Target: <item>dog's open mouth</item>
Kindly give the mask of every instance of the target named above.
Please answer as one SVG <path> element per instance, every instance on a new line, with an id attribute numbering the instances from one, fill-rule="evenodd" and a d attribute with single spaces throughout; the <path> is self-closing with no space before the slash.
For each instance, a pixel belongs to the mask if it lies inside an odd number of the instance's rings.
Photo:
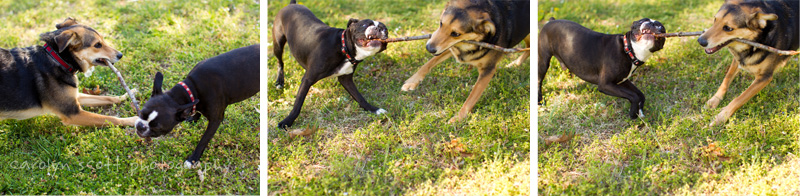
<path id="1" fill-rule="evenodd" d="M 730 40 L 725 42 L 724 43 L 711 48 L 706 48 L 704 51 L 708 54 L 712 54 L 718 51 L 732 42 L 734 40 Z"/>
<path id="2" fill-rule="evenodd" d="M 381 40 L 383 39 L 378 35 L 367 35 L 365 39 L 358 39 L 358 43 L 363 47 L 380 47 L 382 44 Z"/>
<path id="3" fill-rule="evenodd" d="M 99 59 L 95 59 L 95 63 L 99 65 L 106 66 L 109 64 L 114 64 L 109 60 L 111 59 L 103 58 L 97 58 Z"/>
<path id="4" fill-rule="evenodd" d="M 637 37 L 636 35 L 636 41 L 639 41 L 644 38 L 644 39 L 649 40 L 653 40 L 655 39 L 655 35 L 654 34 L 650 29 L 645 28 L 641 30 L 640 29 L 640 33 Z"/>

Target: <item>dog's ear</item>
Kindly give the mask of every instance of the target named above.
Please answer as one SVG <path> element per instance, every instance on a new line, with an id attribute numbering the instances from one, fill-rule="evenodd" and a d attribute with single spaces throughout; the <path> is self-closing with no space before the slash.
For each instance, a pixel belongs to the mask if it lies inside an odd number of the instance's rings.
<path id="1" fill-rule="evenodd" d="M 481 17 L 478 18 L 478 24 L 475 29 L 475 30 L 479 32 L 483 32 L 486 35 L 493 35 L 496 31 L 494 23 L 492 22 L 488 13 L 482 13 Z"/>
<path id="2" fill-rule="evenodd" d="M 58 35 L 54 37 L 54 40 L 58 48 L 58 53 L 62 52 L 73 43 L 78 43 L 77 39 L 78 39 L 75 32 L 71 30 L 64 30 Z"/>
<path id="3" fill-rule="evenodd" d="M 161 89 L 163 80 L 163 75 L 161 72 L 157 72 L 155 77 L 154 79 L 154 83 L 153 90 L 151 94 L 151 98 L 155 96 L 163 93 Z"/>
<path id="4" fill-rule="evenodd" d="M 179 106 L 176 114 L 178 115 L 178 120 L 181 121 L 188 119 L 189 117 L 193 115 L 192 112 L 193 106 L 195 106 L 198 102 L 199 104 L 199 99 L 195 99 L 193 102 L 182 105 Z"/>
<path id="5" fill-rule="evenodd" d="M 346 28 L 349 28 L 350 26 L 351 25 L 360 21 L 358 19 L 350 18 L 348 22 Z"/>
<path id="6" fill-rule="evenodd" d="M 75 19 L 71 18 L 73 17 L 69 17 L 62 22 L 63 23 L 56 24 L 56 28 L 59 29 L 66 27 L 67 27 L 78 24 Z"/>
<path id="7" fill-rule="evenodd" d="M 767 26 L 767 21 L 776 20 L 779 18 L 776 14 L 770 14 L 762 13 L 760 9 L 756 8 L 755 12 L 752 14 L 750 14 L 750 19 L 747 25 L 751 28 L 758 29 L 762 29 Z"/>

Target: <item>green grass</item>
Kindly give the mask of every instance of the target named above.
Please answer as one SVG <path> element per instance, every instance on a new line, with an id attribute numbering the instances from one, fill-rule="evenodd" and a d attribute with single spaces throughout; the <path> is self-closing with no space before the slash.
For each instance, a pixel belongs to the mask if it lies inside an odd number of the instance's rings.
<path id="1" fill-rule="evenodd" d="M 800 116 L 799 112 L 800 74 L 797 55 L 776 75 L 771 83 L 743 106 L 722 126 L 706 127 L 720 110 L 748 87 L 754 77 L 743 71 L 736 77 L 724 99 L 716 109 L 702 109 L 705 103 L 719 87 L 732 57 L 726 50 L 707 56 L 694 38 L 668 38 L 664 49 L 654 54 L 644 67 L 637 70 L 631 79 L 648 98 L 644 110 L 645 118 L 630 120 L 627 116 L 629 101 L 598 92 L 596 85 L 588 83 L 560 68 L 556 60 L 552 60 L 543 88 L 546 104 L 538 110 L 538 132 L 542 137 L 574 133 L 578 136 L 563 144 L 546 145 L 540 140 L 538 148 L 539 193 L 546 195 L 560 194 L 575 195 L 650 195 L 673 194 L 791 195 L 800 193 L 798 187 L 800 175 L 797 171 L 800 146 Z M 645 17 L 661 21 L 669 32 L 701 31 L 712 24 L 714 15 L 723 2 L 708 0 L 669 1 L 661 0 L 629 1 L 610 1 L 589 0 L 579 2 L 539 1 L 539 20 L 552 18 L 573 20 L 598 32 L 620 34 L 628 30 L 632 21 Z"/>
<path id="2" fill-rule="evenodd" d="M 389 44 L 387 50 L 362 62 L 356 70 L 354 79 L 360 91 L 370 103 L 389 112 L 385 115 L 376 115 L 362 110 L 334 78 L 325 79 L 314 85 L 305 102 L 301 113 L 291 130 L 317 127 L 322 129 L 309 137 L 290 138 L 286 131 L 277 129 L 277 125 L 291 110 L 304 71 L 287 50 L 283 55 L 286 69 L 286 82 L 283 91 L 274 88 L 276 59 L 270 55 L 268 78 L 268 121 L 263 124 L 269 128 L 269 186 L 271 195 L 314 195 L 318 194 L 351 195 L 415 195 L 462 194 L 527 195 L 530 191 L 529 116 L 530 72 L 528 63 L 515 67 L 504 67 L 520 54 L 513 54 L 501 61 L 497 73 L 468 117 L 463 121 L 453 124 L 445 123 L 460 109 L 477 77 L 477 72 L 468 65 L 449 60 L 435 67 L 415 91 L 401 92 L 402 83 L 433 56 L 424 50 L 425 40 Z M 349 18 L 371 19 L 383 22 L 388 28 L 390 37 L 412 36 L 432 33 L 438 26 L 438 19 L 447 1 L 412 0 L 408 1 L 321 1 L 301 0 L 317 17 L 330 26 L 343 28 Z M 273 17 L 289 1 L 270 2 L 268 14 L 270 25 Z"/>
<path id="3" fill-rule="evenodd" d="M 260 101 L 255 97 L 228 107 L 225 121 L 201 159 L 201 168 L 181 169 L 183 160 L 193 150 L 208 122 L 204 119 L 194 123 L 183 123 L 175 128 L 171 134 L 153 140 L 152 144 L 144 145 L 131 127 L 113 127 L 99 128 L 64 126 L 55 115 L 41 116 L 25 120 L 5 120 L 0 122 L 0 194 L 259 194 L 259 150 L 258 146 L 259 114 L 254 109 Z M 172 1 L 120 1 L 98 0 L 50 1 L 4 1 L 0 5 L 0 47 L 7 48 L 41 45 L 38 34 L 54 30 L 55 24 L 70 16 L 100 32 L 112 46 L 126 55 L 116 66 L 120 70 L 131 87 L 140 91 L 136 97 L 141 101 L 148 100 L 152 85 L 152 79 L 157 70 L 165 74 L 165 89 L 182 80 L 194 65 L 204 59 L 241 47 L 259 42 L 259 2 L 246 0 Z M 99 85 L 106 95 L 122 95 L 124 91 L 111 69 L 98 66 L 91 78 L 79 74 L 80 87 L 92 87 Z M 114 106 L 83 108 L 91 112 L 122 117 L 134 116 L 135 112 L 127 101 Z"/>

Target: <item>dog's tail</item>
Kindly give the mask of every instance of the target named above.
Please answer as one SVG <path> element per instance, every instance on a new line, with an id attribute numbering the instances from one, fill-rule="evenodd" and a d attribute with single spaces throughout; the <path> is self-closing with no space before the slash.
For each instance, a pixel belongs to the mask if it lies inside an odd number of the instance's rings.
<path id="1" fill-rule="evenodd" d="M 290 3 L 291 4 L 297 4 L 296 0 L 291 0 Z"/>

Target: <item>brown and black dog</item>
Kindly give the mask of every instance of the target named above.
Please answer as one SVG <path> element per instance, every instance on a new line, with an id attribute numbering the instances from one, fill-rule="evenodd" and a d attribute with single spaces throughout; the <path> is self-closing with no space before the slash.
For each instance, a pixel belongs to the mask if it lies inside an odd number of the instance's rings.
<path id="1" fill-rule="evenodd" d="M 718 114 L 710 125 L 712 126 L 724 123 L 738 109 L 768 84 L 777 70 L 785 65 L 791 56 L 781 55 L 747 45 L 732 40 L 738 38 L 753 41 L 780 49 L 787 50 L 796 50 L 800 45 L 800 34 L 798 14 L 800 1 L 796 0 L 774 1 L 753 1 L 727 0 L 715 15 L 715 20 L 712 26 L 702 34 L 698 40 L 699 44 L 704 47 L 706 53 L 712 54 L 727 46 L 729 51 L 733 56 L 733 60 L 718 90 L 706 103 L 705 108 L 713 108 L 717 107 L 727 90 L 734 76 L 742 69 L 755 75 L 755 79 L 747 89 L 739 96 L 734 99 Z"/>
<path id="2" fill-rule="evenodd" d="M 419 84 L 432 67 L 452 57 L 458 62 L 472 65 L 478 69 L 479 73 L 478 79 L 459 112 L 448 121 L 451 123 L 465 118 L 478 100 L 496 71 L 496 64 L 504 56 L 503 52 L 461 42 L 465 40 L 470 40 L 489 43 L 508 48 L 513 47 L 524 39 L 529 48 L 530 20 L 530 1 L 510 0 L 451 0 L 447 5 L 440 18 L 440 26 L 432 35 L 426 46 L 427 51 L 436 55 L 421 67 L 417 72 L 404 82 L 403 91 L 415 90 Z M 520 65 L 529 57 L 529 52 L 526 52 L 510 65 Z"/>
<path id="3" fill-rule="evenodd" d="M 48 113 L 56 114 L 64 124 L 86 126 L 120 125 L 133 126 L 137 117 L 119 118 L 91 113 L 83 110 L 80 106 L 97 106 L 108 105 L 121 102 L 125 96 L 98 96 L 79 93 L 76 72 L 88 72 L 98 65 L 106 65 L 106 62 L 115 63 L 123 56 L 120 52 L 108 46 L 101 35 L 90 27 L 78 24 L 74 19 L 68 18 L 63 22 L 56 25 L 57 30 L 40 34 L 40 40 L 44 42 L 44 46 L 33 46 L 24 48 L 0 49 L 0 120 L 7 119 L 25 119 Z"/>

